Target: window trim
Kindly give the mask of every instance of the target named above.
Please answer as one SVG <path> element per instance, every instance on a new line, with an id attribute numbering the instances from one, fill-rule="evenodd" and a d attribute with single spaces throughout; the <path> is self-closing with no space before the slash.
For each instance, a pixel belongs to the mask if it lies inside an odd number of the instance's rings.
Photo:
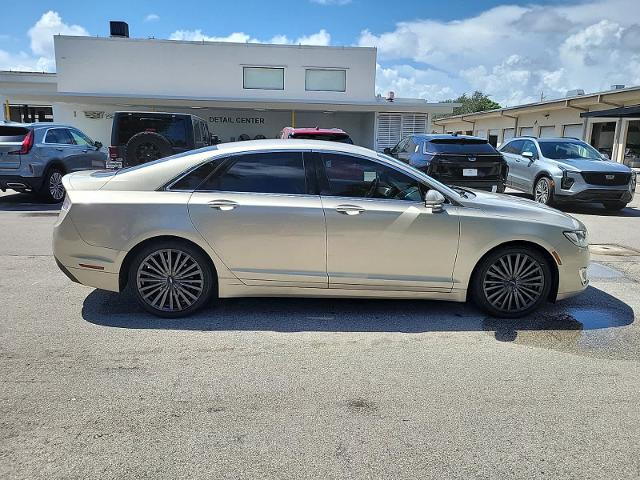
<path id="1" fill-rule="evenodd" d="M 285 91 L 285 67 L 262 66 L 244 65 L 242 66 L 243 84 L 243 89 L 254 90 L 279 91 Z M 252 69 L 275 70 L 282 70 L 282 88 L 275 88 L 253 87 L 247 87 L 245 73 L 247 69 Z"/>
<path id="2" fill-rule="evenodd" d="M 92 139 L 90 137 L 80 130 L 74 127 L 71 127 L 67 128 L 72 136 L 73 139 L 73 132 L 76 132 L 81 138 L 85 136 L 87 140 L 90 140 L 90 142 L 87 146 L 92 147 L 90 146 L 95 146 L 95 141 Z M 77 146 L 83 146 L 85 145 L 80 145 L 77 143 L 74 144 Z M 74 141 L 75 143 L 75 139 L 74 137 Z"/>
<path id="3" fill-rule="evenodd" d="M 329 92 L 346 93 L 347 89 L 347 69 L 343 68 L 317 67 L 305 67 L 305 91 L 314 92 Z M 344 89 L 340 90 L 334 89 L 312 89 L 308 87 L 308 79 L 307 74 L 311 71 L 335 71 L 344 73 Z"/>

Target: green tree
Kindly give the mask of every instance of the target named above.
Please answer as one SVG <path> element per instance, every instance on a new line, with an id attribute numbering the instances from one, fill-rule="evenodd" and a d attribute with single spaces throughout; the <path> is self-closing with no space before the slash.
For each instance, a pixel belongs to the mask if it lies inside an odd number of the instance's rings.
<path id="1" fill-rule="evenodd" d="M 479 91 L 476 91 L 470 95 L 464 94 L 454 99 L 450 99 L 443 101 L 446 103 L 459 103 L 462 105 L 454 108 L 452 115 L 466 114 L 500 108 L 502 106 L 489 98 L 489 96 Z"/>

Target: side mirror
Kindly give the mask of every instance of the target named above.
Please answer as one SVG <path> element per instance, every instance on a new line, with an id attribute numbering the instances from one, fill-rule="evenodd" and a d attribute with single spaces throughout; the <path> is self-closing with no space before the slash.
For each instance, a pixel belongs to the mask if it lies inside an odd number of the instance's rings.
<path id="1" fill-rule="evenodd" d="M 102 142 L 96 141 L 95 140 L 94 145 L 96 149 L 96 150 L 100 150 L 103 146 Z"/>
<path id="2" fill-rule="evenodd" d="M 385 149 L 384 147 L 383 153 L 387 155 L 391 155 L 392 153 L 392 149 L 388 147 L 386 147 Z"/>
<path id="3" fill-rule="evenodd" d="M 521 153 L 521 156 L 530 160 L 535 160 L 535 156 L 534 156 L 533 152 L 527 151 L 525 151 Z"/>
<path id="4" fill-rule="evenodd" d="M 425 205 L 427 208 L 431 208 L 433 213 L 441 212 L 443 209 L 443 205 L 446 199 L 439 191 L 432 189 L 427 191 L 425 198 Z"/>

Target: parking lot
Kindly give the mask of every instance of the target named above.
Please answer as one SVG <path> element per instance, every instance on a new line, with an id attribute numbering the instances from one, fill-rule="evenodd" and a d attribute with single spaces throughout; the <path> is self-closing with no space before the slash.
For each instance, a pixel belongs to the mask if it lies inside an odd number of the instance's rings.
<path id="1" fill-rule="evenodd" d="M 597 206 L 565 209 L 588 225 L 593 246 L 590 288 L 582 295 L 548 307 L 528 318 L 513 321 L 490 319 L 471 305 L 418 301 L 267 299 L 225 299 L 193 317 L 181 320 L 161 320 L 144 313 L 130 296 L 96 290 L 70 282 L 57 268 L 51 253 L 51 232 L 59 207 L 34 203 L 30 196 L 9 192 L 0 195 L 0 359 L 0 477 L 7 478 L 359 478 L 637 478 L 640 474 L 640 368 L 640 329 L 634 315 L 640 310 L 640 203 L 638 196 L 623 212 L 612 214 Z"/>

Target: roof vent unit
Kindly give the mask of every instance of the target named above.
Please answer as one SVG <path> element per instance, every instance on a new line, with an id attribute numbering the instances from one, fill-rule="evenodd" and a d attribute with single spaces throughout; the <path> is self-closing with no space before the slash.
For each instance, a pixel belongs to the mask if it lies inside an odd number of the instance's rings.
<path id="1" fill-rule="evenodd" d="M 575 89 L 567 91 L 566 96 L 567 98 L 570 97 L 580 96 L 585 94 L 585 91 L 582 89 Z"/>
<path id="2" fill-rule="evenodd" d="M 393 91 L 389 91 L 386 99 L 390 102 L 393 102 L 395 98 L 395 93 Z"/>
<path id="3" fill-rule="evenodd" d="M 620 90 L 625 88 L 625 85 L 623 84 L 614 84 L 612 85 L 611 86 L 611 90 Z"/>
<path id="4" fill-rule="evenodd" d="M 112 37 L 125 38 L 129 38 L 129 28 L 127 23 L 123 21 L 110 21 L 110 36 Z"/>

